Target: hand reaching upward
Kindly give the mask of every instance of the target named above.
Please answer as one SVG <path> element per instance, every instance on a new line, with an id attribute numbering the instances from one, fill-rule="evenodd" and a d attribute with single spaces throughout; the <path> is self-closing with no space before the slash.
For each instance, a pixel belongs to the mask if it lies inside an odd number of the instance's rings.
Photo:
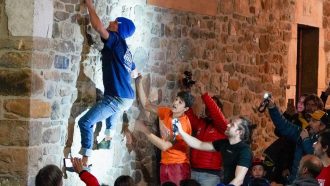
<path id="1" fill-rule="evenodd" d="M 204 94 L 205 92 L 205 87 L 201 82 L 197 82 L 196 85 L 197 88 L 200 93 L 200 94 Z"/>

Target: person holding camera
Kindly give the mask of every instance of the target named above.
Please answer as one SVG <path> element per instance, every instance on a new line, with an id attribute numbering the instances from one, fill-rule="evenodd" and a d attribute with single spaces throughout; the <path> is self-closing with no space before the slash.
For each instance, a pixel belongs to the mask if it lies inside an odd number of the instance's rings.
<path id="1" fill-rule="evenodd" d="M 277 130 L 280 135 L 285 137 L 290 140 L 295 142 L 296 146 L 293 160 L 290 172 L 290 175 L 288 175 L 288 182 L 291 183 L 296 178 L 298 169 L 299 163 L 303 155 L 309 154 L 313 154 L 313 143 L 316 142 L 317 138 L 316 136 L 322 131 L 323 131 L 329 126 L 329 122 L 320 122 L 320 116 L 325 112 L 321 110 L 317 110 L 310 114 L 309 115 L 310 120 L 309 122 L 309 126 L 305 129 L 300 126 L 294 124 L 285 118 L 276 106 L 271 97 L 265 101 L 267 101 L 267 107 L 271 118 L 275 126 L 275 130 Z"/>
<path id="2" fill-rule="evenodd" d="M 184 113 L 193 105 L 194 97 L 187 91 L 182 91 L 177 94 L 177 96 L 170 107 L 159 106 L 151 103 L 147 98 L 144 92 L 142 82 L 142 76 L 140 75 L 136 80 L 135 84 L 138 97 L 139 100 L 145 110 L 158 115 L 159 119 L 159 125 L 161 137 L 159 137 L 152 133 L 148 127 L 141 121 L 135 121 L 135 130 L 144 133 L 149 141 L 161 150 L 160 181 L 162 184 L 170 180 L 179 186 L 181 180 L 190 178 L 190 174 L 189 147 L 177 133 L 175 126 L 173 124 L 178 122 L 182 123 L 182 129 L 190 135 L 192 131 L 189 119 Z"/>
<path id="3" fill-rule="evenodd" d="M 77 174 L 78 174 L 80 178 L 86 185 L 87 186 L 98 186 L 100 185 L 97 179 L 94 175 L 87 171 L 83 165 L 83 162 L 81 158 L 73 157 L 72 156 L 71 160 L 73 168 Z"/>
<path id="4" fill-rule="evenodd" d="M 243 117 L 239 117 L 234 119 L 227 125 L 227 129 L 225 130 L 225 134 L 229 139 L 219 139 L 211 142 L 209 141 L 202 141 L 186 133 L 183 129 L 180 123 L 177 123 L 178 131 L 181 136 L 186 143 L 191 147 L 199 150 L 212 152 L 219 151 L 222 155 L 224 176 L 223 179 L 223 183 L 217 185 L 238 186 L 242 185 L 245 177 L 252 162 L 252 152 L 250 147 L 248 143 L 251 139 L 251 127 L 253 126 L 250 121 Z"/>
<path id="5" fill-rule="evenodd" d="M 205 117 L 198 118 L 194 113 L 192 108 L 185 112 L 189 119 L 190 120 L 193 132 L 196 138 L 202 141 L 213 141 L 226 138 L 225 132 L 228 123 L 221 111 L 222 105 L 218 97 L 215 96 L 211 97 L 205 90 L 203 86 L 200 82 L 197 82 L 195 86 L 196 86 L 198 90 L 205 105 Z M 192 167 L 191 177 L 199 182 L 202 186 L 206 186 L 215 185 L 220 183 L 220 178 L 222 163 L 222 157 L 220 152 L 213 152 L 203 151 L 196 149 L 191 149 L 190 157 L 191 169 Z"/>
<path id="6" fill-rule="evenodd" d="M 37 174 L 35 181 L 35 186 L 63 186 L 63 173 L 59 167 L 55 165 L 51 164 L 49 164 L 40 169 Z M 100 186 L 100 185 L 96 177 L 84 169 L 84 167 L 81 159 L 74 157 L 76 158 L 71 158 L 72 165 L 73 170 L 78 174 L 80 178 L 86 185 L 87 186 Z"/>

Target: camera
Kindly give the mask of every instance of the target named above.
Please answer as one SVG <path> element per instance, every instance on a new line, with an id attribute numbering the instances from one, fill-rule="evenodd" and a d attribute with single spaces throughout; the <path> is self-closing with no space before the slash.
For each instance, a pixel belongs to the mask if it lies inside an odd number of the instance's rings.
<path id="1" fill-rule="evenodd" d="M 179 122 L 177 118 L 174 118 L 172 121 L 173 128 L 173 132 L 174 136 L 178 135 L 178 129 L 177 125 Z"/>
<path id="2" fill-rule="evenodd" d="M 64 166 L 66 171 L 73 172 L 75 171 L 72 163 L 70 158 L 63 158 Z"/>
<path id="3" fill-rule="evenodd" d="M 173 137 L 172 141 L 175 142 L 176 138 L 176 137 L 178 134 L 178 129 L 177 125 L 179 122 L 180 121 L 176 118 L 173 118 L 172 121 L 173 133 Z"/>
<path id="4" fill-rule="evenodd" d="M 192 79 L 192 73 L 189 71 L 184 71 L 184 76 L 185 76 L 182 80 L 183 86 L 188 89 L 190 89 L 192 86 L 193 85 L 197 82 L 193 80 Z"/>
<path id="5" fill-rule="evenodd" d="M 258 111 L 261 113 L 263 113 L 268 105 L 269 103 L 270 98 L 272 97 L 270 93 L 266 92 L 263 96 L 264 100 L 263 98 L 263 102 L 261 102 L 258 108 Z"/>

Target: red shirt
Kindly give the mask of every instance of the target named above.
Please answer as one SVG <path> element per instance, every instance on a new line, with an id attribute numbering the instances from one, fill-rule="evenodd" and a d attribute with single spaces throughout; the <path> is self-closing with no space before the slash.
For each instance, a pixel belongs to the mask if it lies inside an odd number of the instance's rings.
<path id="1" fill-rule="evenodd" d="M 87 171 L 82 171 L 79 175 L 80 179 L 87 185 L 85 186 L 100 186 L 100 185 L 96 177 Z"/>
<path id="2" fill-rule="evenodd" d="M 318 174 L 317 178 L 319 182 L 320 183 L 324 182 L 323 186 L 330 186 L 330 164 L 328 167 L 324 167 L 321 171 L 319 175 Z"/>

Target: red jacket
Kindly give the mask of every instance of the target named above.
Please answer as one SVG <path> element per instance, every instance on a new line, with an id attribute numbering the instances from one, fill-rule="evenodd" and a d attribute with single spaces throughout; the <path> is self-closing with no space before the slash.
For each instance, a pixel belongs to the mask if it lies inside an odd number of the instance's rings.
<path id="1" fill-rule="evenodd" d="M 96 177 L 87 171 L 83 170 L 85 171 L 80 172 L 79 175 L 80 179 L 87 185 L 85 186 L 100 186 L 100 185 Z"/>
<path id="2" fill-rule="evenodd" d="M 226 137 L 224 133 L 227 127 L 227 123 L 228 123 L 220 109 L 210 96 L 206 93 L 201 96 L 201 97 L 205 105 L 209 112 L 209 116 L 211 117 L 213 121 L 211 124 L 207 124 L 203 118 L 199 118 L 196 116 L 191 108 L 185 113 L 188 117 L 191 123 L 192 129 L 195 134 L 195 137 L 202 141 L 207 142 L 212 142 L 219 139 L 225 139 Z M 222 158 L 220 152 L 212 152 L 202 151 L 195 149 L 191 149 L 191 154 L 190 160 L 192 168 L 202 169 L 206 169 L 218 171 L 221 169 L 222 163 Z"/>

